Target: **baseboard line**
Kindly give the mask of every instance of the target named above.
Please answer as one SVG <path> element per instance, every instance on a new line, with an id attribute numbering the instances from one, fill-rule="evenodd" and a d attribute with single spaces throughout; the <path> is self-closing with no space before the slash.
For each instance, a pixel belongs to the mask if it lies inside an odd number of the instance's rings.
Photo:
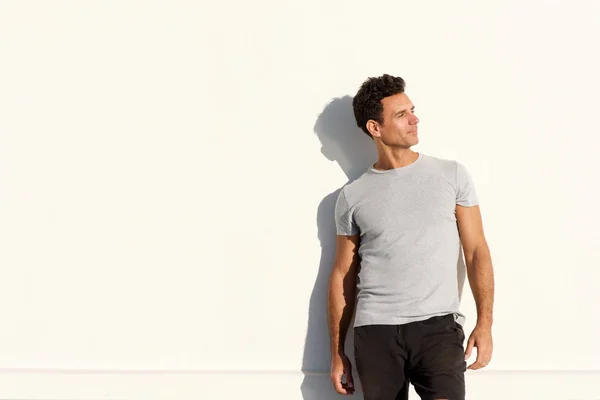
<path id="1" fill-rule="evenodd" d="M 107 375 L 255 375 L 288 375 L 303 374 L 307 376 L 328 376 L 330 371 L 316 370 L 289 370 L 279 369 L 275 370 L 241 369 L 234 370 L 222 369 L 85 369 L 43 368 L 0 368 L 0 374 L 40 374 Z M 583 374 L 600 374 L 600 370 L 596 369 L 572 369 L 568 370 L 550 369 L 483 369 L 475 371 L 469 370 L 466 374 Z"/>

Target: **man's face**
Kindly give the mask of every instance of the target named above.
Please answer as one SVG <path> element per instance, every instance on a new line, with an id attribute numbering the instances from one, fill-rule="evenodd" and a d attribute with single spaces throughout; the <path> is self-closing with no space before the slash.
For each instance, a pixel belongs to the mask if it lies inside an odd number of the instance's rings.
<path id="1" fill-rule="evenodd" d="M 408 148 L 419 143 L 417 123 L 420 121 L 414 113 L 415 108 L 413 104 L 405 93 L 401 93 L 382 99 L 383 109 L 383 124 L 380 124 L 379 136 L 381 140 L 386 146 Z"/>

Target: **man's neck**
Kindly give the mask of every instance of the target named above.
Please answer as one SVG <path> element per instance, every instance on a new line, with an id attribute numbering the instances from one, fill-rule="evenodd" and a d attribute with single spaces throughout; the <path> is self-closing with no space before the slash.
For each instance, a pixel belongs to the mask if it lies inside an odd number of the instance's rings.
<path id="1" fill-rule="evenodd" d="M 413 151 L 409 149 L 404 149 L 397 151 L 392 151 L 379 154 L 378 161 L 374 164 L 374 168 L 378 170 L 386 170 L 404 167 L 409 165 L 418 159 L 419 153 Z"/>

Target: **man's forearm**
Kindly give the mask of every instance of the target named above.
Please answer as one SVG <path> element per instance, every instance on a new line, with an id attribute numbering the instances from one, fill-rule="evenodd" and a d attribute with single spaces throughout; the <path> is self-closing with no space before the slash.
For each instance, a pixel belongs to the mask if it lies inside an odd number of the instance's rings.
<path id="1" fill-rule="evenodd" d="M 339 271 L 334 270 L 330 277 L 328 295 L 328 323 L 330 335 L 331 355 L 334 356 L 344 353 L 344 345 L 346 336 L 352 317 L 355 303 L 356 279 L 350 273 L 343 276 Z"/>
<path id="2" fill-rule="evenodd" d="M 494 285 L 494 279 L 493 268 L 489 249 L 486 243 L 483 243 L 470 255 L 465 254 L 467 271 L 469 281 L 476 305 L 477 311 L 477 324 L 491 326 L 493 321 Z"/>

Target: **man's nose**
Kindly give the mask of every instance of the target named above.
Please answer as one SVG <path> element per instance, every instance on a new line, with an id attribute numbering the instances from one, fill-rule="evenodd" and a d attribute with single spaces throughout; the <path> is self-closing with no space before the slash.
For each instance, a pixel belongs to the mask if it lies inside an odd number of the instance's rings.
<path id="1" fill-rule="evenodd" d="M 414 114 L 410 114 L 411 116 L 410 124 L 415 125 L 420 121 L 418 117 Z"/>

